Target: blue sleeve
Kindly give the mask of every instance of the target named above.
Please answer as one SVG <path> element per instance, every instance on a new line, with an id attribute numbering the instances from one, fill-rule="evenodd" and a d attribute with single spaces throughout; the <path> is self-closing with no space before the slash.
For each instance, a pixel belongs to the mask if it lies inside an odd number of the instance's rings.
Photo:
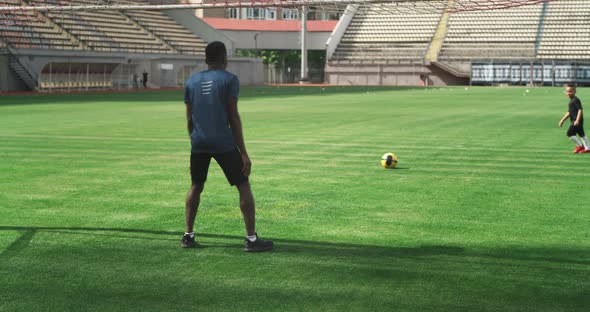
<path id="1" fill-rule="evenodd" d="M 189 104 L 190 106 L 191 102 L 190 95 L 190 90 L 188 84 L 185 88 L 184 102 L 185 104 Z"/>
<path id="2" fill-rule="evenodd" d="M 237 76 L 233 76 L 230 82 L 229 89 L 229 96 L 231 97 L 238 98 L 239 92 L 239 80 Z"/>

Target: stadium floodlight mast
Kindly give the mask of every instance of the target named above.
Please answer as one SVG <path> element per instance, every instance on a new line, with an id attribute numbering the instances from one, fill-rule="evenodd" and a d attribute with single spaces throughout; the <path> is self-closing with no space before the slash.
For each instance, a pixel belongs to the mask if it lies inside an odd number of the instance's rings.
<path id="1" fill-rule="evenodd" d="M 308 79 L 307 53 L 307 22 L 308 6 L 302 6 L 301 10 L 302 12 L 301 16 L 302 20 L 302 25 L 300 35 L 301 33 L 301 56 L 300 83 L 304 84 L 309 82 Z"/>

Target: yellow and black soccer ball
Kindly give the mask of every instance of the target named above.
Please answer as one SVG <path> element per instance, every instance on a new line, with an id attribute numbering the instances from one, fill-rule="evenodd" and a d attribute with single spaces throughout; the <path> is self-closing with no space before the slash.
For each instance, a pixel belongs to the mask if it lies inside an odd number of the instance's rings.
<path id="1" fill-rule="evenodd" d="M 387 169 L 392 169 L 396 167 L 398 163 L 398 158 L 394 153 L 390 152 L 388 152 L 383 155 L 381 159 L 381 166 Z"/>

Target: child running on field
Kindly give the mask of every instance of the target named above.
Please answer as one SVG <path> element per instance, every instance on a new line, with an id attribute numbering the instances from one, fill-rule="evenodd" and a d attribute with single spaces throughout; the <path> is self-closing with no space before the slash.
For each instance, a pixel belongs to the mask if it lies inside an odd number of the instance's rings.
<path id="1" fill-rule="evenodd" d="M 587 137 L 586 137 L 583 126 L 584 122 L 582 104 L 578 97 L 576 97 L 576 85 L 567 84 L 565 92 L 570 100 L 568 111 L 559 122 L 559 127 L 562 127 L 563 124 L 568 117 L 570 118 L 571 124 L 567 131 L 567 135 L 569 138 L 576 146 L 572 153 L 590 153 L 590 148 Z"/>

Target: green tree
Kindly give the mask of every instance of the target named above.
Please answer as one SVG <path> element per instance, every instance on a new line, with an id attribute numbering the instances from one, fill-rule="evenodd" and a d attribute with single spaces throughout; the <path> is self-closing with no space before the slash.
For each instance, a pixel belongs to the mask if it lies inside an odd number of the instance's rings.
<path id="1" fill-rule="evenodd" d="M 236 50 L 236 56 L 247 57 L 258 57 L 262 58 L 264 64 L 296 64 L 301 62 L 301 54 L 300 50 L 263 50 L 241 49 Z M 308 50 L 308 62 L 310 66 L 321 67 L 325 64 L 325 50 Z"/>

